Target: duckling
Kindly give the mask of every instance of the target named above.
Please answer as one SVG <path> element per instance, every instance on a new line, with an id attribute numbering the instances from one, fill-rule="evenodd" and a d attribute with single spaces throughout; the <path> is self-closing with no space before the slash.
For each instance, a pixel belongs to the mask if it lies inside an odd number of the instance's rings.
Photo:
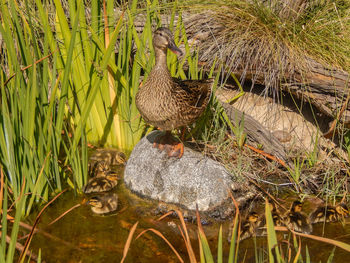
<path id="1" fill-rule="evenodd" d="M 256 230 L 260 223 L 259 219 L 259 215 L 255 212 L 250 212 L 247 217 L 245 221 L 242 222 L 241 227 L 240 240 L 243 240 L 256 235 Z"/>
<path id="2" fill-rule="evenodd" d="M 259 219 L 259 215 L 255 212 L 250 212 L 244 221 L 241 222 L 240 235 L 240 241 L 256 235 L 256 231 L 260 223 Z M 229 231 L 228 241 L 231 242 L 232 233 L 233 225 L 231 225 Z"/>
<path id="3" fill-rule="evenodd" d="M 103 161 L 97 161 L 95 162 L 90 162 L 88 165 L 88 169 L 90 177 L 104 177 L 106 172 L 112 171 L 110 166 L 107 162 Z"/>
<path id="4" fill-rule="evenodd" d="M 287 227 L 297 232 L 308 234 L 312 232 L 312 226 L 308 217 L 302 211 L 302 202 L 301 202 L 297 200 L 292 203 L 290 210 L 286 213 L 286 214 L 284 218 L 284 222 Z"/>
<path id="5" fill-rule="evenodd" d="M 118 183 L 118 179 L 117 174 L 111 171 L 109 171 L 102 176 L 102 174 L 98 176 L 91 178 L 85 186 L 84 185 L 83 192 L 87 194 L 89 193 L 104 192 L 110 191 L 115 187 L 116 187 Z"/>
<path id="6" fill-rule="evenodd" d="M 276 208 L 276 206 L 274 202 L 269 202 L 270 210 L 271 208 L 271 213 L 274 225 L 275 226 L 280 226 L 284 223 L 282 223 L 282 218 L 278 212 Z M 264 214 L 259 225 L 259 231 L 257 231 L 257 235 L 265 235 L 267 234 L 266 227 L 266 218 Z"/>
<path id="7" fill-rule="evenodd" d="M 110 213 L 118 209 L 118 195 L 115 193 L 105 193 L 107 194 L 91 197 L 87 203 L 91 206 L 91 210 L 95 213 L 98 214 L 105 214 Z"/>
<path id="8" fill-rule="evenodd" d="M 339 221 L 349 216 L 349 210 L 346 204 L 342 202 L 335 206 L 331 206 L 323 205 L 315 209 L 310 215 L 310 220 L 312 223 L 327 222 L 334 222 Z"/>
<path id="9" fill-rule="evenodd" d="M 97 149 L 90 158 L 91 161 L 99 162 L 102 161 L 106 162 L 107 164 L 111 166 L 118 165 L 125 165 L 126 161 L 126 158 L 125 154 L 114 149 Z"/>
<path id="10" fill-rule="evenodd" d="M 135 99 L 136 105 L 141 115 L 148 124 L 155 126 L 164 131 L 165 134 L 156 138 L 154 142 L 153 146 L 161 150 L 165 149 L 169 157 L 174 157 L 181 158 L 184 150 L 184 145 L 180 142 L 175 141 L 171 134 L 172 130 L 189 125 L 196 121 L 205 110 L 211 97 L 213 83 L 213 79 L 207 80 L 192 80 L 182 81 L 172 78 L 167 66 L 167 50 L 169 49 L 177 55 L 181 55 L 182 51 L 175 45 L 174 39 L 171 31 L 167 28 L 161 27 L 156 30 L 153 34 L 153 45 L 155 53 L 155 64 L 148 76 L 147 80 L 140 86 Z"/>

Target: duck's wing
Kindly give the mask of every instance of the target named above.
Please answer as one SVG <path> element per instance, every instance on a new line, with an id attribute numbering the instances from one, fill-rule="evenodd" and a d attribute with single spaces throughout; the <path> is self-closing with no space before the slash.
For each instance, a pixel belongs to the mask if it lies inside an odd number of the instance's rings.
<path id="1" fill-rule="evenodd" d="M 209 101 L 212 93 L 212 89 L 214 81 L 214 79 L 196 80 L 185 80 L 183 81 L 178 79 L 174 79 L 175 86 L 176 88 L 174 89 L 177 97 L 180 97 L 182 102 L 187 104 L 189 107 L 200 108 L 205 107 Z"/>

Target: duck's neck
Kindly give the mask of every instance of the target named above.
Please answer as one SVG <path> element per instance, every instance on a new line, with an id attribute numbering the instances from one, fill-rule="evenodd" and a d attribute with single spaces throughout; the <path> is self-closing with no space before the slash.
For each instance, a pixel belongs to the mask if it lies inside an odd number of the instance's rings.
<path id="1" fill-rule="evenodd" d="M 151 72 L 157 74 L 157 75 L 161 73 L 163 77 L 166 77 L 171 78 L 171 76 L 167 66 L 167 57 L 166 50 L 156 49 L 155 50 L 155 64 Z"/>

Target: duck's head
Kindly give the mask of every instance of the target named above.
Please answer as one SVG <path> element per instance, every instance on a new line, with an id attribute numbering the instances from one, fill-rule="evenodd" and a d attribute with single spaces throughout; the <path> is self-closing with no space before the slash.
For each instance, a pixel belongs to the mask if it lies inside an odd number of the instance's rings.
<path id="1" fill-rule="evenodd" d="M 105 161 L 101 161 L 97 163 L 96 167 L 96 171 L 99 172 L 105 172 L 110 170 L 110 165 Z"/>
<path id="2" fill-rule="evenodd" d="M 291 212 L 295 212 L 298 213 L 302 211 L 302 205 L 303 205 L 301 201 L 297 200 L 295 201 L 294 201 L 291 208 Z"/>
<path id="3" fill-rule="evenodd" d="M 182 52 L 175 44 L 172 32 L 167 28 L 163 27 L 159 27 L 153 34 L 153 45 L 155 49 L 159 49 L 164 51 L 165 53 L 168 47 L 173 53 L 175 53 L 177 55 L 182 55 Z"/>
<path id="4" fill-rule="evenodd" d="M 250 213 L 249 213 L 248 217 L 248 221 L 251 223 L 256 223 L 258 220 L 259 216 L 256 212 L 252 212 Z"/>
<path id="5" fill-rule="evenodd" d="M 115 162 L 118 164 L 125 164 L 126 162 L 126 157 L 124 153 L 117 153 L 115 156 Z"/>
<path id="6" fill-rule="evenodd" d="M 276 212 L 276 206 L 274 202 L 275 201 L 273 201 L 269 199 L 268 202 L 269 207 L 271 212 Z"/>
<path id="7" fill-rule="evenodd" d="M 341 203 L 337 205 L 336 208 L 337 213 L 343 216 L 347 217 L 349 214 L 349 210 L 346 204 L 345 203 Z"/>
<path id="8" fill-rule="evenodd" d="M 90 198 L 87 203 L 87 204 L 92 206 L 93 207 L 99 208 L 103 207 L 103 206 L 102 202 L 98 196 L 93 196 L 95 197 Z"/>

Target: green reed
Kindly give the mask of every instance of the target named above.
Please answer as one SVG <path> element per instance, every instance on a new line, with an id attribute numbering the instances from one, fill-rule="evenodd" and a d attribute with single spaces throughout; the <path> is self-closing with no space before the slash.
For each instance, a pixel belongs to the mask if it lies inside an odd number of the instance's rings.
<path id="1" fill-rule="evenodd" d="M 6 48 L 2 57 L 2 64 L 0 84 L 1 92 L 1 109 L 2 115 L 0 119 L 1 126 L 0 131 L 0 150 L 1 162 L 4 168 L 6 185 L 13 191 L 12 201 L 18 200 L 21 191 L 32 194 L 27 198 L 28 202 L 24 209 L 23 213 L 28 213 L 34 201 L 41 199 L 48 200 L 49 194 L 53 189 L 61 189 L 62 185 L 61 178 L 61 170 L 58 164 L 58 156 L 61 143 L 61 129 L 55 126 L 57 118 L 55 96 L 49 96 L 49 92 L 54 95 L 58 88 L 57 78 L 50 78 L 48 59 L 52 60 L 52 71 L 56 72 L 57 53 L 48 58 L 49 54 L 47 37 L 43 40 L 43 47 L 39 48 L 32 25 L 32 21 L 18 15 L 17 7 L 13 1 L 5 6 L 5 1 L 1 1 L 0 9 L 2 14 L 2 23 L 0 27 L 0 32 L 3 37 Z M 46 58 L 39 62 L 40 58 Z"/>

